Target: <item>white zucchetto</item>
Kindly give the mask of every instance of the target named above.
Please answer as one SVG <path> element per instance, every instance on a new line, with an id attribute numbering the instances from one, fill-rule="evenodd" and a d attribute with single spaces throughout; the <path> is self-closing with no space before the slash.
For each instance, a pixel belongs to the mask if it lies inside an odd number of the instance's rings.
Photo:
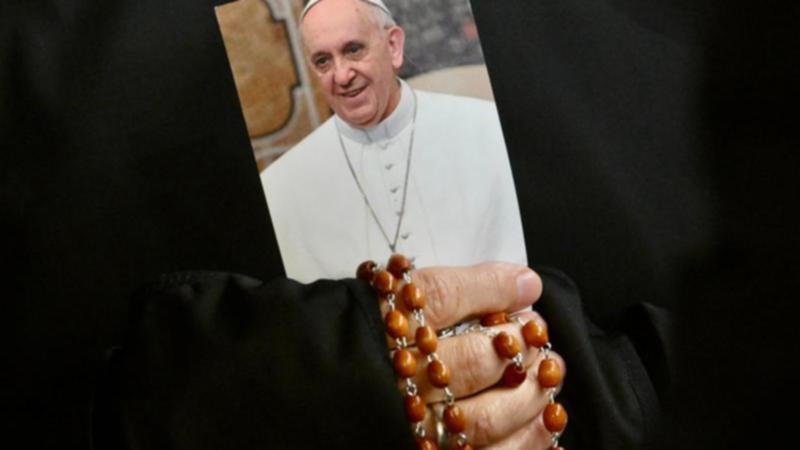
<path id="1" fill-rule="evenodd" d="M 391 17 L 392 15 L 387 6 L 383 2 L 382 0 L 360 0 L 369 3 L 383 10 Z M 300 16 L 301 20 L 302 20 L 311 8 L 323 0 L 312 0 L 307 3 L 302 12 Z"/>

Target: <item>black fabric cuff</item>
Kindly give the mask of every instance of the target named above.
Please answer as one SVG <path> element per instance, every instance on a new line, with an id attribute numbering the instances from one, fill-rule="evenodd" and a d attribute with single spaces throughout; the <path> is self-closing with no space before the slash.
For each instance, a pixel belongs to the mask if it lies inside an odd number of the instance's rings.
<path id="1" fill-rule="evenodd" d="M 566 361 L 567 371 L 562 390 L 556 400 L 564 404 L 569 414 L 569 424 L 560 442 L 567 448 L 580 449 L 640 449 L 647 446 L 660 428 L 661 407 L 654 379 L 663 379 L 663 374 L 658 372 L 669 366 L 666 353 L 661 345 L 667 337 L 656 325 L 669 322 L 665 317 L 649 317 L 650 313 L 662 313 L 647 307 L 637 306 L 637 312 L 629 316 L 636 321 L 636 334 L 628 335 L 624 326 L 614 330 L 603 330 L 593 324 L 583 310 L 578 289 L 566 275 L 552 268 L 536 267 L 537 272 L 542 276 L 544 291 L 541 299 L 533 306 L 548 323 L 550 338 L 554 348 Z"/>
<path id="2" fill-rule="evenodd" d="M 96 399 L 94 436 L 98 448 L 186 449 L 343 448 L 364 444 L 384 448 L 411 448 L 413 441 L 390 363 L 377 302 L 369 286 L 359 280 L 321 281 L 306 285 L 282 278 L 266 283 L 240 275 L 208 272 L 186 272 L 170 275 L 138 292 L 132 304 L 132 324 L 125 345 L 113 354 L 105 382 Z"/>

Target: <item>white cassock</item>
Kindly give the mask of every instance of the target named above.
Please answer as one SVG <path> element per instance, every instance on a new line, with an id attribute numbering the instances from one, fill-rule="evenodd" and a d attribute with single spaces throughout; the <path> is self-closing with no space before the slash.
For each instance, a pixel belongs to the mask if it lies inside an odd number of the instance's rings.
<path id="1" fill-rule="evenodd" d="M 413 90 L 403 81 L 399 106 L 380 124 L 368 129 L 354 128 L 334 116 L 267 168 L 261 175 L 271 217 L 287 276 L 301 282 L 354 277 L 356 266 L 369 258 L 383 265 L 392 252 L 355 181 L 337 136 L 338 129 L 355 173 L 389 240 L 394 240 L 402 205 L 410 138 L 413 134 L 406 203 L 395 250 L 413 259 L 417 268 L 438 265 L 467 265 L 487 261 L 502 261 L 527 264 L 520 214 L 508 158 L 494 102 Z M 417 104 L 417 117 L 413 121 L 415 97 Z"/>

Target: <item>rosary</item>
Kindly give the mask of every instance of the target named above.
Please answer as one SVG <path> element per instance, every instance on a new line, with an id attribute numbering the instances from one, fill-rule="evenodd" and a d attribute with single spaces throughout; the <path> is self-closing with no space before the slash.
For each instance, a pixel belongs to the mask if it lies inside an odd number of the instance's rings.
<path id="1" fill-rule="evenodd" d="M 411 274 L 414 268 L 411 261 L 402 255 L 393 254 L 384 268 L 371 261 L 366 261 L 359 266 L 356 274 L 359 279 L 369 282 L 379 299 L 387 301 L 388 311 L 384 318 L 386 333 L 396 343 L 391 358 L 396 375 L 404 383 L 405 389 L 403 400 L 407 417 L 411 423 L 419 450 L 450 448 L 461 450 L 471 450 L 465 431 L 469 420 L 456 403 L 454 395 L 450 389 L 451 371 L 439 358 L 436 352 L 439 339 L 451 335 L 439 334 L 430 326 L 426 324 L 423 309 L 426 304 L 426 297 L 420 288 L 412 282 Z M 557 361 L 550 356 L 551 347 L 546 327 L 534 320 L 523 323 L 520 318 L 513 319 L 503 312 L 485 314 L 478 324 L 470 325 L 466 330 L 455 334 L 479 332 L 491 338 L 494 349 L 498 357 L 509 361 L 498 384 L 509 389 L 516 388 L 524 382 L 527 376 L 520 344 L 515 337 L 503 331 L 498 331 L 491 327 L 515 321 L 520 324 L 523 338 L 528 348 L 536 348 L 544 356 L 538 367 L 536 378 L 540 386 L 548 391 L 549 401 L 543 412 L 544 427 L 551 433 L 551 450 L 565 450 L 557 444 L 567 422 L 567 413 L 563 406 L 555 400 L 556 390 L 563 378 L 562 370 Z M 428 410 L 412 378 L 417 372 L 417 359 L 410 350 L 414 345 L 426 362 L 425 372 L 431 385 L 443 390 L 444 397 L 443 408 L 436 413 L 437 439 L 429 438 L 423 425 Z M 409 320 L 400 309 L 408 311 L 417 324 L 412 343 Z"/>

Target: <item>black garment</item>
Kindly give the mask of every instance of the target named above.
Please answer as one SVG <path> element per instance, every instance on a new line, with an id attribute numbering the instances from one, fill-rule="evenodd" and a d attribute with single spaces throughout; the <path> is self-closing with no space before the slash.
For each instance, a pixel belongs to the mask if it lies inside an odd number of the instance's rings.
<path id="1" fill-rule="evenodd" d="M 358 280 L 320 281 L 307 285 L 280 279 L 264 284 L 246 277 L 217 273 L 187 273 L 173 275 L 140 293 L 134 303 L 132 333 L 112 358 L 106 386 L 99 394 L 95 414 L 96 448 L 235 449 L 347 447 L 411 448 L 413 444 L 386 347 L 383 326 L 375 298 L 368 285 Z M 549 321 L 551 342 L 568 363 L 567 381 L 559 399 L 569 411 L 572 423 L 561 442 L 569 448 L 621 449 L 640 448 L 646 437 L 657 429 L 660 408 L 653 380 L 661 375 L 666 359 L 665 341 L 669 326 L 662 311 L 644 307 L 630 316 L 629 324 L 638 331 L 627 334 L 606 334 L 585 319 L 577 290 L 565 275 L 552 269 L 539 268 L 546 289 L 536 308 Z"/>

